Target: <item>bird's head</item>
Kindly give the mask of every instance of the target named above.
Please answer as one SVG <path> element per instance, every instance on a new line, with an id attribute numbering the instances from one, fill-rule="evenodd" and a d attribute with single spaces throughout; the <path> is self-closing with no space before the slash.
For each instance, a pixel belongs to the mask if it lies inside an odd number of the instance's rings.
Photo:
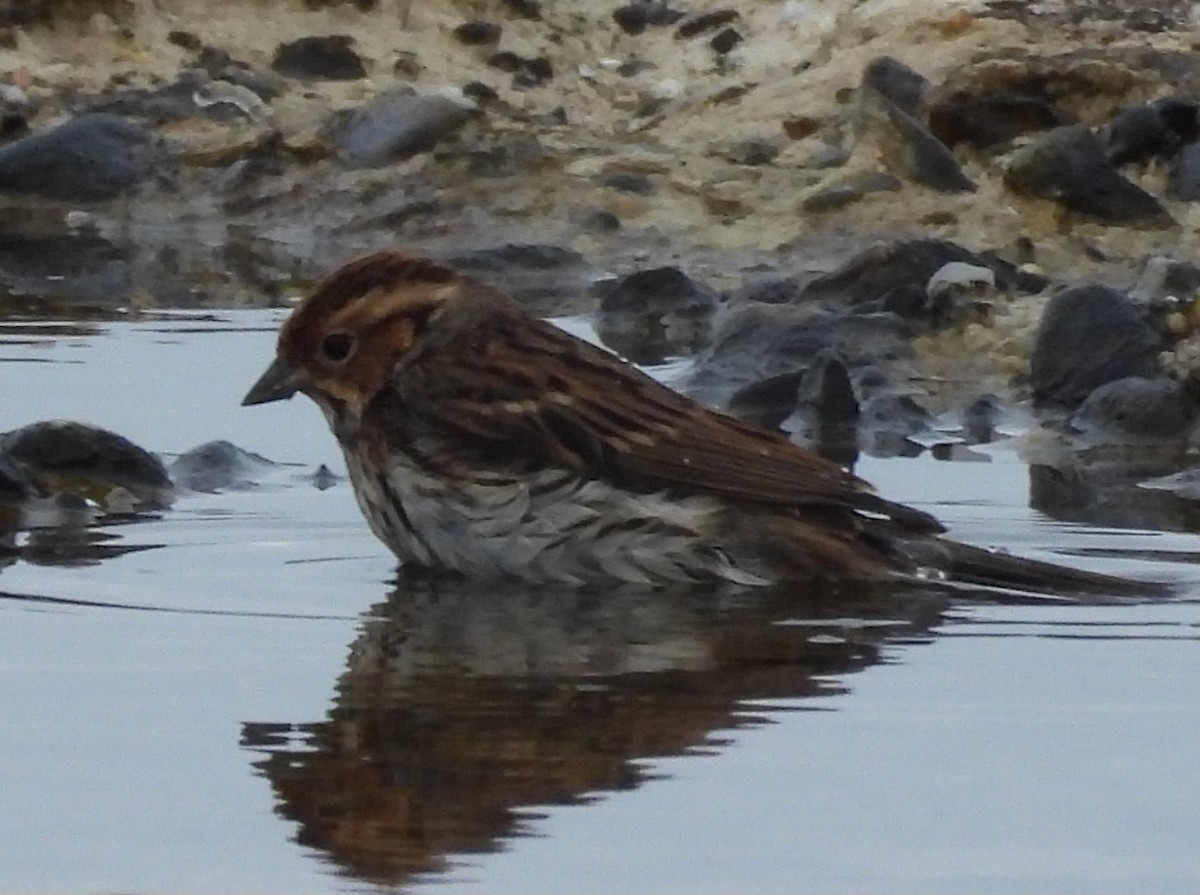
<path id="1" fill-rule="evenodd" d="M 458 288 L 459 276 L 452 270 L 434 262 L 393 250 L 369 255 L 344 265 L 326 279 L 301 303 L 283 325 L 278 338 L 276 359 L 246 394 L 242 405 L 254 405 L 287 399 L 300 392 L 310 396 L 327 414 L 359 416 L 364 406 L 389 383 L 395 366 L 418 347 L 433 318 Z"/>

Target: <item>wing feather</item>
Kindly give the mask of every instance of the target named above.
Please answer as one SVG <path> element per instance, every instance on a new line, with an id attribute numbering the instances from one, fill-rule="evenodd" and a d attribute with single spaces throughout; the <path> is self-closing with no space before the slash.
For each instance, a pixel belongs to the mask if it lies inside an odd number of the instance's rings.
<path id="1" fill-rule="evenodd" d="M 506 303 L 496 303 L 497 294 L 489 294 L 489 303 L 476 305 L 441 341 L 427 344 L 399 364 L 392 378 L 408 409 L 445 434 L 442 450 L 452 450 L 460 435 L 463 449 L 479 456 L 479 438 L 488 441 L 487 456 L 495 462 L 524 466 L 534 463 L 553 463 L 630 488 L 648 490 L 674 489 L 777 507 L 837 506 L 889 516 L 919 531 L 941 531 L 941 526 L 928 514 L 880 499 L 865 481 L 781 436 L 704 407 L 661 384 L 620 359 Z"/>

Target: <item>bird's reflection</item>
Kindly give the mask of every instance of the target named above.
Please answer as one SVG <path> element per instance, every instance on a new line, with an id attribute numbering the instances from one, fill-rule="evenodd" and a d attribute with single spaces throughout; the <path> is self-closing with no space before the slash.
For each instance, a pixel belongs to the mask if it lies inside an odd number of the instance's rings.
<path id="1" fill-rule="evenodd" d="M 247 723 L 243 729 L 243 745 L 262 754 L 255 764 L 275 788 L 278 813 L 298 824 L 297 841 L 321 852 L 344 874 L 370 883 L 396 885 L 418 873 L 439 869 L 454 855 L 491 851 L 521 830 L 523 807 L 583 802 L 598 792 L 638 786 L 647 777 L 638 760 L 716 747 L 723 730 L 761 721 L 763 709 L 748 707 L 747 701 L 790 700 L 843 691 L 838 677 L 877 662 L 889 639 L 926 639 L 947 603 L 935 589 L 884 587 L 803 593 L 713 593 L 536 591 L 409 579 L 366 618 L 352 646 L 328 716 L 314 723 Z"/>

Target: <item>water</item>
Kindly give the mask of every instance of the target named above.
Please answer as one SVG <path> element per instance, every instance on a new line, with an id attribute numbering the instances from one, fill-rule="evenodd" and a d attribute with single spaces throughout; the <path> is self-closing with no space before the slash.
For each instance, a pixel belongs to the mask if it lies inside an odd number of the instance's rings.
<path id="1" fill-rule="evenodd" d="M 489 892 L 864 892 L 1195 891 L 1200 875 L 1194 840 L 1200 809 L 1188 784 L 1200 753 L 1200 573 L 1187 514 L 1157 514 L 1167 531 L 1128 531 L 1105 518 L 1030 510 L 1030 476 L 1016 449 L 1003 444 L 979 448 L 989 463 L 864 459 L 858 469 L 887 495 L 938 513 L 959 537 L 1117 573 L 1178 582 L 1173 601 L 1101 604 L 962 598 L 922 587 L 718 597 L 483 590 L 398 578 L 389 554 L 368 534 L 345 484 L 320 492 L 304 479 L 319 463 L 342 466 L 318 411 L 302 400 L 243 410 L 237 403 L 270 357 L 280 312 L 252 311 L 74 324 L 6 325 L 0 332 L 0 375 L 5 383 L 2 428 L 57 416 L 105 425 L 167 455 L 219 437 L 284 463 L 255 490 L 183 497 L 161 519 L 106 529 L 90 564 L 14 563 L 0 578 L 0 890 L 7 892 L 333 892 L 387 890 Z"/>

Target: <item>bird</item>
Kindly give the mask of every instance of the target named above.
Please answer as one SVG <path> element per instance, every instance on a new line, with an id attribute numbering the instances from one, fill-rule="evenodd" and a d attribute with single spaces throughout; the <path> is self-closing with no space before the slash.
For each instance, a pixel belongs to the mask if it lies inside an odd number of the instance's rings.
<path id="1" fill-rule="evenodd" d="M 659 382 L 627 361 L 536 316 L 503 290 L 431 259 L 401 250 L 383 250 L 349 261 L 322 280 L 281 325 L 274 360 L 246 394 L 242 405 L 260 405 L 304 394 L 319 406 L 342 450 L 357 501 L 373 533 L 394 552 L 403 565 L 472 578 L 577 586 L 706 584 L 751 587 L 804 582 L 934 580 L 1018 590 L 1123 594 L 1145 590 L 1147 584 L 953 541 L 934 515 L 880 496 L 867 481 L 785 436 L 712 409 Z"/>

